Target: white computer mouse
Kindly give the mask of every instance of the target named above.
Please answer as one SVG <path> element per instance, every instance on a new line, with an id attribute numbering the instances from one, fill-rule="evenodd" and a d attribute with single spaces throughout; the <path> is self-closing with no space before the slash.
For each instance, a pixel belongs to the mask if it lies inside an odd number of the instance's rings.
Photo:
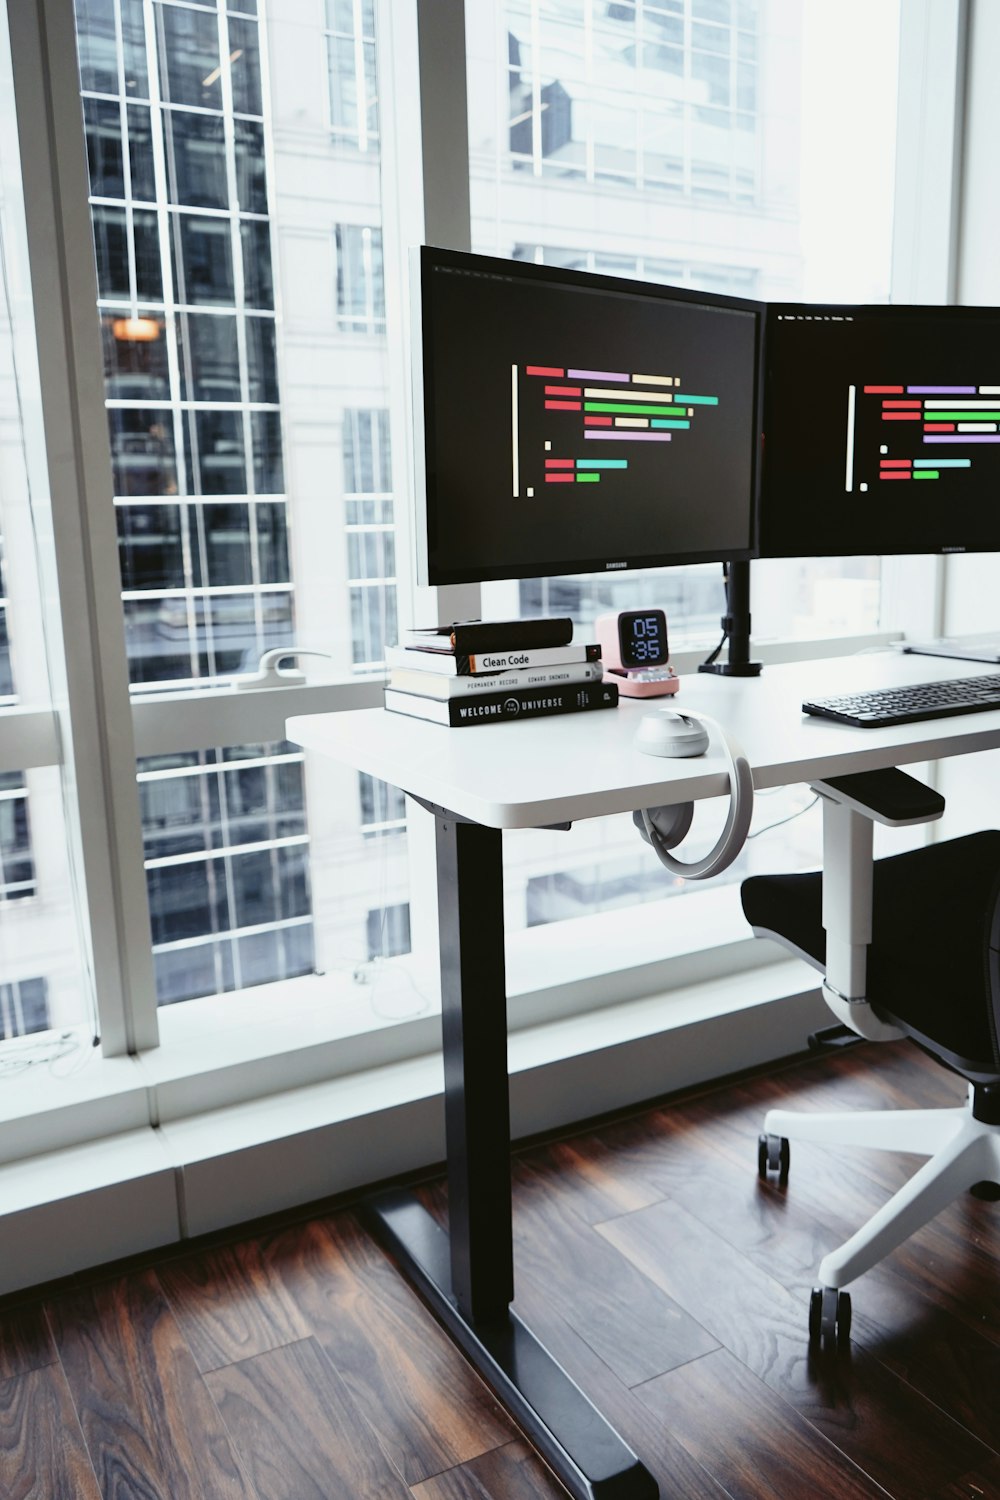
<path id="1" fill-rule="evenodd" d="M 677 710 L 666 708 L 660 708 L 643 715 L 634 739 L 635 748 L 645 753 L 665 757 L 690 757 L 705 753 L 709 745 L 709 735 L 703 723 Z"/>

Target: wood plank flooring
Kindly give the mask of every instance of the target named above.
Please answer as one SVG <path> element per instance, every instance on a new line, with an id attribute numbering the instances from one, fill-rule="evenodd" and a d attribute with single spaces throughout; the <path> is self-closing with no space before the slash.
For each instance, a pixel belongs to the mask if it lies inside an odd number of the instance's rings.
<path id="1" fill-rule="evenodd" d="M 671 1500 L 1000 1500 L 1000 1206 L 966 1196 L 854 1286 L 852 1345 L 837 1355 L 812 1357 L 806 1340 L 807 1296 L 821 1255 L 847 1237 L 916 1167 L 916 1158 L 794 1145 L 788 1185 L 761 1184 L 756 1177 L 756 1138 L 765 1108 L 932 1107 L 960 1102 L 964 1085 L 905 1044 L 860 1047 L 721 1086 L 520 1151 L 513 1162 L 517 1308 L 638 1452 Z M 0 1307 L 0 1500 L 555 1500 L 564 1493 L 348 1206 L 94 1272 Z M 430 1181 L 420 1191 L 432 1213 L 447 1216 L 444 1184 Z"/>

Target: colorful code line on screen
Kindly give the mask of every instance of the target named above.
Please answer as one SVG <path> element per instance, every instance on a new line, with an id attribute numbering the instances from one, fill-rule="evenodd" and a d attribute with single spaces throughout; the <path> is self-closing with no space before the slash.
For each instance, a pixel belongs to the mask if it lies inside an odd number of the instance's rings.
<path id="1" fill-rule="evenodd" d="M 671 443 L 678 434 L 682 440 L 721 402 L 717 393 L 682 391 L 683 374 L 652 371 L 637 372 L 545 364 L 512 365 L 512 494 L 519 499 L 522 469 L 532 460 L 523 445 L 528 428 L 537 432 L 537 419 L 523 403 L 532 402 L 531 412 L 543 411 L 553 424 L 545 434 L 545 449 L 565 447 L 568 438 L 625 443 L 644 442 Z M 547 458 L 544 464 L 545 483 L 596 482 L 603 473 L 607 479 L 628 469 L 628 459 L 588 460 Z M 545 382 L 542 387 L 519 384 L 519 374 Z M 536 407 L 534 392 L 541 398 Z"/>
<path id="2" fill-rule="evenodd" d="M 855 488 L 855 468 L 862 470 L 874 461 L 872 450 L 862 451 L 875 438 L 872 417 L 882 429 L 877 472 L 879 480 L 910 478 L 960 478 L 958 471 L 973 468 L 972 457 L 950 460 L 919 456 L 920 452 L 937 445 L 970 445 L 1000 444 L 1000 386 L 987 384 L 885 383 L 848 386 L 846 450 L 846 490 Z M 864 402 L 865 397 L 878 398 L 877 402 Z M 679 392 L 676 401 L 685 399 Z"/>

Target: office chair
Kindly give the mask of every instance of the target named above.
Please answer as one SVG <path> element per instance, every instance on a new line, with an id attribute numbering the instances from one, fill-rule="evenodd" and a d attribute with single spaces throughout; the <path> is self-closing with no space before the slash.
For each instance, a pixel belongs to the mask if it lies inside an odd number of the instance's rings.
<path id="1" fill-rule="evenodd" d="M 823 996 L 849 1032 L 878 1041 L 905 1036 L 969 1083 L 967 1103 L 959 1108 L 804 1114 L 774 1108 L 767 1113 L 757 1155 L 760 1175 L 788 1176 L 791 1140 L 909 1152 L 929 1158 L 913 1177 L 846 1243 L 823 1258 L 809 1304 L 810 1342 L 825 1346 L 847 1343 L 852 1305 L 844 1287 L 890 1252 L 967 1189 L 987 1198 L 1000 1196 L 1000 843 L 1000 830 L 978 833 L 872 861 L 872 821 L 899 826 L 937 819 L 945 809 L 943 798 L 899 770 L 880 770 L 816 782 L 824 813 L 824 873 L 754 876 L 742 883 L 743 908 L 756 935 L 774 938 L 824 973 Z"/>

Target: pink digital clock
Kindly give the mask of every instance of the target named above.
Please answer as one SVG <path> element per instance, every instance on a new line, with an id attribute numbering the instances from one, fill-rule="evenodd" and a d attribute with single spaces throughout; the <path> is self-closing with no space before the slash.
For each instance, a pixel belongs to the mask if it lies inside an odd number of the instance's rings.
<path id="1" fill-rule="evenodd" d="M 639 697 L 661 696 L 675 693 L 679 687 L 679 679 L 670 666 L 665 612 L 661 609 L 608 612 L 598 617 L 595 627 L 605 669 L 605 680 L 616 683 L 621 695 Z"/>

